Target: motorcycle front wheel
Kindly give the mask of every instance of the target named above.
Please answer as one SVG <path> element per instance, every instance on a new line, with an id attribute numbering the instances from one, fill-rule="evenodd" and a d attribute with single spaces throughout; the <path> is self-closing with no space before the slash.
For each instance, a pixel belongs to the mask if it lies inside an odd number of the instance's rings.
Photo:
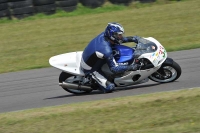
<path id="1" fill-rule="evenodd" d="M 73 75 L 68 73 L 62 72 L 61 73 L 59 77 L 59 83 L 66 82 L 71 83 L 75 83 L 75 84 L 79 82 L 76 78 L 77 77 Z M 92 90 L 85 91 L 81 90 L 77 90 L 68 88 L 62 87 L 64 90 L 70 93 L 77 94 L 83 94 L 90 93 Z"/>
<path id="2" fill-rule="evenodd" d="M 180 77 L 181 73 L 181 68 L 174 60 L 173 63 L 164 63 L 158 71 L 154 73 L 150 76 L 149 75 L 149 79 L 151 79 L 151 80 L 156 82 L 165 83 L 172 82 L 176 80 Z"/>

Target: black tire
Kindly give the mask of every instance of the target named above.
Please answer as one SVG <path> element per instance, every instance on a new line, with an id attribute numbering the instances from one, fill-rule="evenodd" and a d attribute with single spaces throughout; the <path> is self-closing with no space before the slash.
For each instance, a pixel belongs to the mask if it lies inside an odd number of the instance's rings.
<path id="1" fill-rule="evenodd" d="M 138 0 L 142 3 L 148 3 L 155 2 L 157 0 Z"/>
<path id="2" fill-rule="evenodd" d="M 10 12 L 7 8 L 7 10 L 4 10 L 0 11 L 0 18 L 6 17 L 10 18 Z"/>
<path id="3" fill-rule="evenodd" d="M 32 0 L 26 0 L 26 1 L 12 2 L 8 2 L 9 9 L 10 8 L 12 9 L 16 8 L 20 8 L 25 7 L 32 6 Z"/>
<path id="4" fill-rule="evenodd" d="M 58 7 L 66 7 L 77 6 L 78 2 L 77 0 L 65 0 L 61 1 L 56 1 L 57 8 Z"/>
<path id="5" fill-rule="evenodd" d="M 0 0 L 0 3 L 6 3 L 8 1 L 6 0 Z"/>
<path id="6" fill-rule="evenodd" d="M 174 60 L 173 63 L 164 63 L 161 67 L 160 69 L 164 68 L 163 69 L 166 74 L 168 73 L 169 75 L 169 77 L 164 78 L 160 78 L 160 77 L 159 75 L 155 73 L 150 76 L 149 75 L 149 79 L 151 79 L 153 81 L 161 83 L 165 83 L 172 82 L 178 79 L 180 76 L 182 72 L 181 68 Z"/>
<path id="7" fill-rule="evenodd" d="M 69 78 L 74 76 L 72 74 L 64 73 L 66 72 L 61 72 L 60 76 L 59 77 L 59 83 L 61 83 L 67 80 Z M 68 88 L 61 87 L 64 89 L 64 90 L 70 93 L 77 94 L 84 94 L 89 93 L 93 90 L 87 91 L 83 91 L 75 90 Z"/>
<path id="8" fill-rule="evenodd" d="M 7 2 L 15 2 L 24 1 L 26 0 L 7 0 Z"/>
<path id="9" fill-rule="evenodd" d="M 82 5 L 87 7 L 94 8 L 101 7 L 105 2 L 105 0 L 79 0 L 79 1 Z"/>
<path id="10" fill-rule="evenodd" d="M 31 14 L 26 14 L 14 15 L 13 16 L 18 19 L 22 19 L 28 17 L 35 15 L 33 13 Z"/>
<path id="11" fill-rule="evenodd" d="M 46 15 L 51 15 L 56 13 L 56 10 L 52 10 L 54 11 L 42 12 L 40 12 Z"/>
<path id="12" fill-rule="evenodd" d="M 75 10 L 76 10 L 77 6 L 72 6 L 70 7 L 58 7 L 58 9 L 61 9 L 67 12 L 71 12 Z"/>
<path id="13" fill-rule="evenodd" d="M 55 0 L 33 0 L 33 4 L 36 6 L 47 5 L 56 3 L 55 2 Z"/>
<path id="14" fill-rule="evenodd" d="M 0 11 L 8 9 L 8 7 L 7 3 L 1 3 L 0 6 Z"/>
<path id="15" fill-rule="evenodd" d="M 35 12 L 38 13 L 52 14 L 55 13 L 56 9 L 56 5 L 55 4 L 51 4 L 49 5 L 35 6 Z"/>
<path id="16" fill-rule="evenodd" d="M 113 4 L 121 4 L 128 5 L 133 1 L 131 0 L 108 0 Z"/>
<path id="17" fill-rule="evenodd" d="M 13 9 L 11 13 L 14 15 L 28 14 L 30 14 L 34 13 L 34 8 L 32 7 L 25 7 L 21 8 L 17 8 Z"/>

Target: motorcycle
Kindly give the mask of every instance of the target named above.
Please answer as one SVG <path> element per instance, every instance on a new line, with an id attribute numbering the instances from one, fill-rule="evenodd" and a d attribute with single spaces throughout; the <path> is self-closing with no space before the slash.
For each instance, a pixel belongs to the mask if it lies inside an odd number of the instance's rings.
<path id="1" fill-rule="evenodd" d="M 104 64 L 101 68 L 104 74 L 108 77 L 109 81 L 112 81 L 115 85 L 116 90 L 120 88 L 126 88 L 137 84 L 141 84 L 149 81 L 149 79 L 156 82 L 163 83 L 173 82 L 179 78 L 181 74 L 181 68 L 178 63 L 177 63 L 172 59 L 167 57 L 167 53 L 165 49 L 156 39 L 152 37 L 142 38 L 137 42 L 139 43 L 134 47 L 130 47 L 123 45 L 115 45 L 113 48 L 113 54 L 116 61 L 119 65 L 130 65 L 134 63 L 140 64 L 142 66 L 138 70 L 134 71 L 127 71 L 123 73 L 117 74 L 112 73 L 109 68 L 107 64 Z M 57 55 L 50 58 L 49 61 L 50 65 L 62 71 L 59 77 L 59 85 L 65 90 L 71 93 L 76 94 L 80 94 L 89 93 L 94 90 L 98 90 L 99 88 L 96 81 L 90 76 L 85 75 L 81 69 L 80 64 L 82 56 L 82 51 L 76 51 L 78 52 L 73 52 Z"/>

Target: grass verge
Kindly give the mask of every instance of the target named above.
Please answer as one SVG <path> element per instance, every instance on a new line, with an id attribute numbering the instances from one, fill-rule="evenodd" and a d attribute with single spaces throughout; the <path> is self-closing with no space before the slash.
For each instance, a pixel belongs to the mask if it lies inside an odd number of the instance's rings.
<path id="1" fill-rule="evenodd" d="M 122 10 L 120 11 L 127 9 L 139 8 L 148 7 L 154 5 L 162 5 L 164 4 L 175 3 L 173 2 L 177 0 L 156 0 L 156 2 L 148 3 L 140 3 L 139 1 L 135 1 L 130 4 L 128 5 L 130 6 L 126 6 L 122 4 L 120 5 L 111 4 L 110 2 L 106 1 L 101 7 L 95 8 L 94 9 L 86 7 L 79 3 L 78 2 L 77 9 L 72 12 L 66 12 L 62 10 L 57 9 L 56 13 L 52 15 L 47 15 L 40 13 L 30 17 L 24 18 L 22 21 L 31 20 L 44 19 L 54 18 L 63 17 L 67 17 L 83 15 L 94 14 L 109 12 L 113 11 L 117 11 Z M 12 18 L 12 20 L 8 19 L 0 19 L 0 23 L 8 23 L 19 22 L 22 20 L 15 19 L 17 18 Z M 188 1 L 186 0 L 180 0 L 183 1 Z"/>
<path id="2" fill-rule="evenodd" d="M 108 22 L 119 22 L 124 26 L 127 36 L 132 35 L 137 35 L 145 37 L 151 36 L 157 39 L 166 47 L 167 51 L 171 51 L 196 48 L 200 48 L 200 26 L 199 24 L 200 20 L 199 13 L 200 15 L 200 10 L 199 6 L 200 2 L 199 0 L 191 0 L 189 1 L 174 2 L 167 4 L 151 4 L 144 8 L 142 8 L 136 4 L 131 5 L 124 10 L 124 6 L 117 6 L 116 10 L 113 9 L 109 12 L 105 12 L 101 11 L 101 8 L 95 9 L 100 11 L 99 13 L 93 14 L 91 9 L 83 15 L 73 16 L 58 16 L 40 19 L 24 20 L 0 23 L 0 58 L 1 62 L 0 69 L 0 73 L 10 72 L 15 71 L 38 68 L 49 67 L 48 61 L 51 56 L 72 51 L 76 51 L 83 50 L 84 48 L 90 41 L 94 37 L 104 30 Z M 126 44 L 129 45 L 136 45 L 134 44 Z"/>
<path id="3" fill-rule="evenodd" d="M 179 91 L 167 92 L 143 95 L 137 96 L 133 96 L 90 102 L 67 105 L 58 106 L 54 107 L 49 107 L 38 109 L 27 110 L 23 111 L 6 113 L 0 114 L 0 133 L 9 133 L 13 132 L 28 133 L 52 133 L 56 132 L 91 133 L 161 133 L 200 133 L 200 103 L 200 88 L 194 89 L 188 89 Z"/>

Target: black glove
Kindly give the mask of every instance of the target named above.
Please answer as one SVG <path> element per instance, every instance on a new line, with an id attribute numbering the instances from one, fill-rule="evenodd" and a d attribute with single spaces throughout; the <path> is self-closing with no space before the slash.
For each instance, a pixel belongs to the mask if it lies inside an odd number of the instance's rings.
<path id="1" fill-rule="evenodd" d="M 129 71 L 135 71 L 137 70 L 142 66 L 138 64 L 134 64 L 129 66 Z"/>

